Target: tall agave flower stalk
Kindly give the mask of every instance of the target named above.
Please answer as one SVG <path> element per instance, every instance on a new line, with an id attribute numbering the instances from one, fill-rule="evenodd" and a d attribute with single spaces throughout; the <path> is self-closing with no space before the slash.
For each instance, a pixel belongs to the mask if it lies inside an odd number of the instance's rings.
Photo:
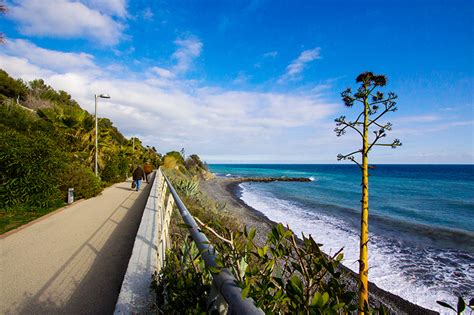
<path id="1" fill-rule="evenodd" d="M 393 128 L 391 122 L 381 123 L 378 121 L 386 114 L 397 110 L 396 103 L 397 95 L 391 92 L 385 94 L 377 89 L 385 86 L 387 82 L 387 78 L 383 75 L 376 75 L 371 72 L 364 72 L 355 79 L 360 85 L 354 94 L 350 88 L 348 88 L 340 94 L 345 105 L 350 108 L 356 105 L 361 107 L 361 111 L 354 121 L 347 121 L 345 115 L 335 119 L 336 123 L 335 131 L 338 137 L 345 134 L 347 129 L 351 129 L 361 136 L 362 142 L 362 148 L 345 155 L 341 154 L 337 156 L 337 160 L 349 160 L 357 164 L 361 170 L 362 176 L 361 223 L 359 268 L 359 298 L 358 302 L 359 310 L 359 314 L 364 314 L 368 308 L 368 246 L 369 242 L 368 223 L 369 201 L 369 172 L 368 154 L 374 146 L 386 146 L 394 148 L 402 145 L 398 138 L 389 143 L 378 142 L 388 134 L 385 133 Z M 360 154 L 360 160 L 355 159 Z"/>

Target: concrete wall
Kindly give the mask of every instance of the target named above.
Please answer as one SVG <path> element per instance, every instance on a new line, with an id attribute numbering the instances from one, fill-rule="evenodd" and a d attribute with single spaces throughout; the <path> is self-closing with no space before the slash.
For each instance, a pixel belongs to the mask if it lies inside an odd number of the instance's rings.
<path id="1" fill-rule="evenodd" d="M 136 237 L 132 253 L 124 279 L 116 306 L 114 314 L 136 314 L 149 313 L 156 300 L 154 295 L 150 288 L 152 277 L 157 268 L 158 260 L 157 252 L 159 239 L 159 221 L 162 202 L 161 201 L 161 188 L 162 182 L 161 177 L 161 172 L 157 171 L 154 177 L 153 183 Z"/>

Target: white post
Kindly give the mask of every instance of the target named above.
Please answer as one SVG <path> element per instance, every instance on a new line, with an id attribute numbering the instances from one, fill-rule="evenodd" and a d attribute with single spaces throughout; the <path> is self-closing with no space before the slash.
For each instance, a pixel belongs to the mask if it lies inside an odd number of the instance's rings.
<path id="1" fill-rule="evenodd" d="M 68 204 L 72 204 L 74 201 L 74 188 L 68 188 Z"/>
<path id="2" fill-rule="evenodd" d="M 95 99 L 95 175 L 98 176 L 98 128 L 97 109 L 97 94 L 94 95 Z"/>

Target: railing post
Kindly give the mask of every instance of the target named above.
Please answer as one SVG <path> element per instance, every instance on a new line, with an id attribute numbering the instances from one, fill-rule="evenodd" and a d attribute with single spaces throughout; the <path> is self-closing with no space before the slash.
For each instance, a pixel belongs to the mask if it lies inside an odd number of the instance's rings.
<path id="1" fill-rule="evenodd" d="M 167 184 L 166 182 L 163 182 L 162 189 L 160 193 L 161 193 L 162 199 L 160 203 L 159 209 L 164 209 L 166 200 Z"/>
<path id="2" fill-rule="evenodd" d="M 158 233 L 158 246 L 157 250 L 159 257 L 157 271 L 158 271 L 164 266 L 165 260 L 166 250 L 169 246 L 169 234 L 167 226 L 169 222 L 165 222 L 166 205 L 166 201 L 168 189 L 165 179 L 164 175 L 161 171 L 161 169 L 157 169 L 158 176 L 157 180 L 158 184 L 157 190 L 159 191 L 159 199 L 157 203 L 156 211 L 158 211 L 157 217 L 158 219 L 157 225 Z M 171 198 L 168 195 L 168 203 Z"/>
<path id="3" fill-rule="evenodd" d="M 172 210 L 175 203 L 173 196 L 170 194 L 168 198 L 166 209 L 164 209 L 163 213 L 164 219 L 163 217 L 162 233 L 163 239 L 165 242 L 165 247 L 164 245 L 165 250 L 169 248 L 171 248 L 170 247 L 169 226 L 171 217 Z"/>

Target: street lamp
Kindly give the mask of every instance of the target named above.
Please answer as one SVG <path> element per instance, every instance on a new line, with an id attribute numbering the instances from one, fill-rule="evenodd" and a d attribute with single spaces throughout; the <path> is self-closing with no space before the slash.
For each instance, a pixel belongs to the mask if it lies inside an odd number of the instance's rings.
<path id="1" fill-rule="evenodd" d="M 107 94 L 98 94 L 100 95 L 95 94 L 95 175 L 98 176 L 98 126 L 97 107 L 97 103 L 98 98 L 110 99 L 109 98 L 111 97 Z"/>

